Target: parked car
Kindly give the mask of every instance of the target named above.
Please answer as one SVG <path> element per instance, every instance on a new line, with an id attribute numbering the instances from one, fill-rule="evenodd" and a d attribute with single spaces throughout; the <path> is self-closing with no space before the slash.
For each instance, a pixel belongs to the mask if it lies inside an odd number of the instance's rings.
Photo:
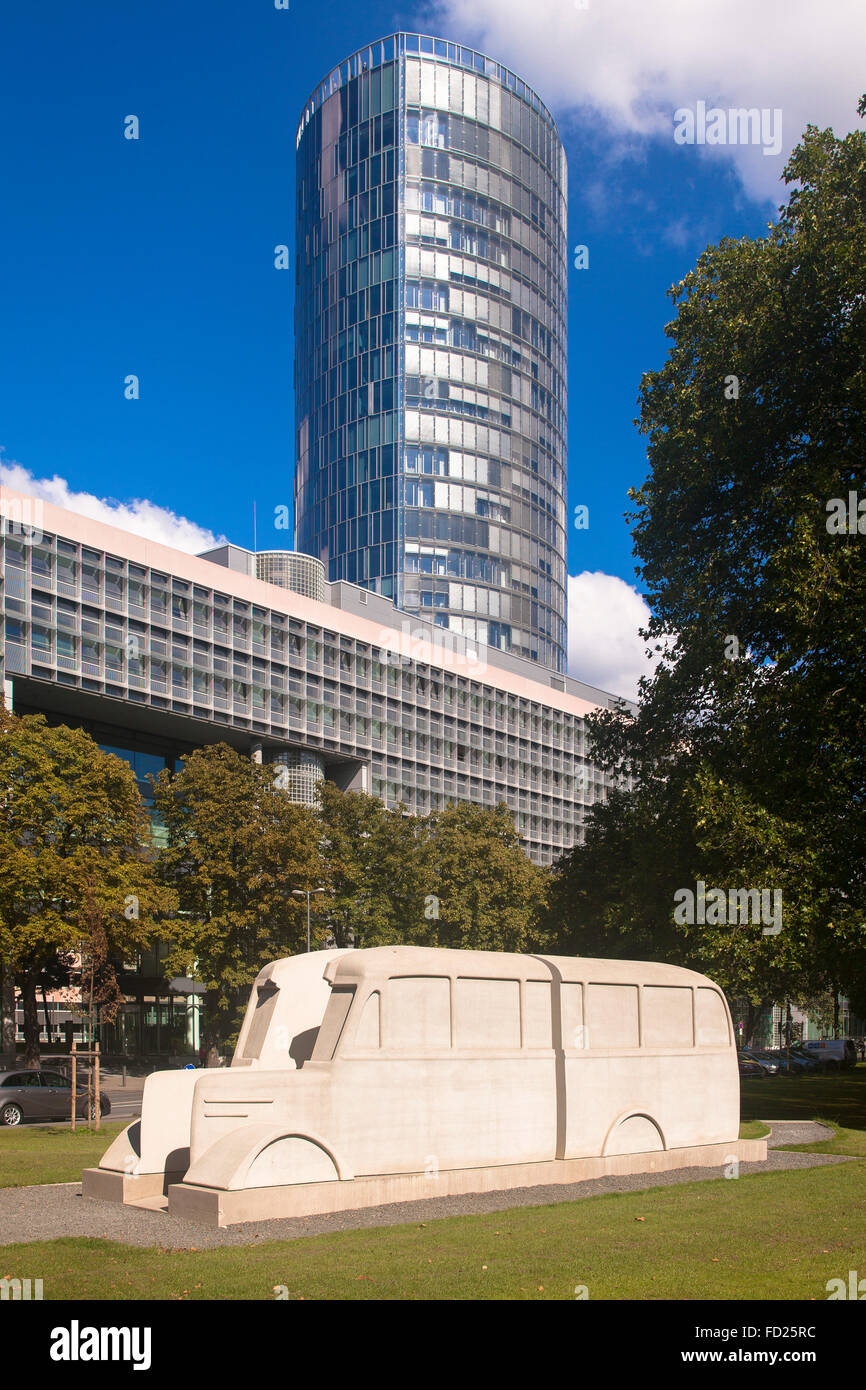
<path id="1" fill-rule="evenodd" d="M 817 1074 L 824 1070 L 819 1058 L 804 1049 L 800 1043 L 791 1046 L 790 1052 L 792 1057 L 804 1064 L 804 1069 L 807 1074 Z"/>
<path id="2" fill-rule="evenodd" d="M 59 1071 L 20 1070 L 0 1072 L 0 1125 L 16 1126 L 28 1119 L 42 1120 L 71 1118 L 71 1081 Z M 88 1117 L 88 1098 L 85 1081 L 83 1093 L 76 1096 L 76 1117 Z M 100 1116 L 110 1113 L 110 1100 L 100 1090 Z"/>
<path id="3" fill-rule="evenodd" d="M 855 1066 L 857 1062 L 857 1049 L 852 1039 L 826 1039 L 824 1040 L 805 1040 L 802 1045 L 810 1054 L 816 1056 L 826 1070 L 833 1070 Z"/>
<path id="4" fill-rule="evenodd" d="M 741 1049 L 741 1056 L 759 1064 L 771 1075 L 776 1075 L 779 1071 L 778 1059 L 763 1051 L 759 1051 L 749 1048 Z"/>
<path id="5" fill-rule="evenodd" d="M 740 1051 L 738 1058 L 739 1074 L 741 1078 L 758 1079 L 766 1079 L 772 1074 L 769 1067 Z"/>
<path id="6" fill-rule="evenodd" d="M 772 1058 L 777 1064 L 781 1073 L 797 1076 L 813 1073 L 821 1068 L 816 1068 L 812 1058 L 807 1054 L 800 1054 L 793 1044 L 790 1048 L 770 1049 L 766 1055 Z"/>

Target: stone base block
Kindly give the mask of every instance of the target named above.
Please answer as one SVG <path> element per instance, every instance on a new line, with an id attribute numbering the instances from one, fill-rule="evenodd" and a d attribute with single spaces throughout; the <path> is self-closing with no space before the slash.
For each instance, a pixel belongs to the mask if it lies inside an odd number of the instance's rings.
<path id="1" fill-rule="evenodd" d="M 218 1227 L 270 1219 L 307 1216 L 440 1197 L 557 1184 L 570 1184 L 606 1176 L 661 1172 L 688 1167 L 719 1167 L 720 1174 L 732 1161 L 758 1162 L 767 1160 L 767 1140 L 758 1139 L 643 1153 L 444 1171 L 433 1177 L 420 1173 L 356 1178 L 351 1180 L 234 1190 L 214 1189 L 179 1182 L 168 1187 L 168 1214 Z"/>
<path id="2" fill-rule="evenodd" d="M 82 1172 L 82 1196 L 131 1205 L 152 1205 L 153 1199 L 164 1198 L 170 1185 L 181 1182 L 184 1176 L 183 1172 L 160 1173 L 131 1175 L 117 1171 L 99 1168 L 89 1168 Z"/>

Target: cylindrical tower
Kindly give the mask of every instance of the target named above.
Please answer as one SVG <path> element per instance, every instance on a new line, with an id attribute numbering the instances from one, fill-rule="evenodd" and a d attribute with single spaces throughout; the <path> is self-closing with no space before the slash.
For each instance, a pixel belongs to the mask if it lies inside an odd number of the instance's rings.
<path id="1" fill-rule="evenodd" d="M 308 554 L 282 550 L 264 551 L 255 551 L 255 565 L 257 578 L 315 599 L 321 602 L 326 602 L 326 584 L 322 562 Z"/>
<path id="2" fill-rule="evenodd" d="M 535 93 L 509 69 L 475 51 L 444 40 L 399 33 L 356 52 L 317 88 L 304 108 L 297 134 L 296 341 L 296 548 L 323 560 L 328 580 L 348 580 L 390 596 L 401 607 L 478 640 L 564 671 L 566 664 L 566 328 L 567 320 L 566 161 L 553 119 Z"/>

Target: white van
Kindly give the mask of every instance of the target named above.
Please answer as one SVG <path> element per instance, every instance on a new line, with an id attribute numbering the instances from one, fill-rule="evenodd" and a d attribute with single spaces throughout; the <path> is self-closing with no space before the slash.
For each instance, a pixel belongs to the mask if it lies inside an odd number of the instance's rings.
<path id="1" fill-rule="evenodd" d="M 857 1065 L 857 1047 L 851 1039 L 832 1039 L 816 1040 L 803 1040 L 801 1046 L 820 1061 L 826 1069 L 850 1068 Z"/>

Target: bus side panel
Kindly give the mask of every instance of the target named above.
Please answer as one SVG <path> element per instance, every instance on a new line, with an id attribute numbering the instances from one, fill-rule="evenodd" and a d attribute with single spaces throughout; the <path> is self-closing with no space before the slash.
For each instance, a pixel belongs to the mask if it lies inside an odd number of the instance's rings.
<path id="1" fill-rule="evenodd" d="M 565 1158 L 601 1155 L 614 1123 L 632 1114 L 648 1116 L 658 1126 L 667 1149 L 736 1141 L 739 1130 L 739 1079 L 735 1055 L 730 1048 L 710 1053 L 686 1052 L 668 1056 L 645 1053 L 613 1056 L 571 1051 L 565 1053 L 566 1109 Z"/>
<path id="2" fill-rule="evenodd" d="M 536 1057 L 524 1054 L 502 1057 L 465 1054 L 423 1058 L 379 1056 L 375 1059 L 337 1058 L 331 1063 L 330 1116 L 336 1143 L 349 1159 L 356 1175 L 430 1171 L 552 1160 L 556 1153 L 556 1091 L 555 1062 L 552 1052 Z"/>

